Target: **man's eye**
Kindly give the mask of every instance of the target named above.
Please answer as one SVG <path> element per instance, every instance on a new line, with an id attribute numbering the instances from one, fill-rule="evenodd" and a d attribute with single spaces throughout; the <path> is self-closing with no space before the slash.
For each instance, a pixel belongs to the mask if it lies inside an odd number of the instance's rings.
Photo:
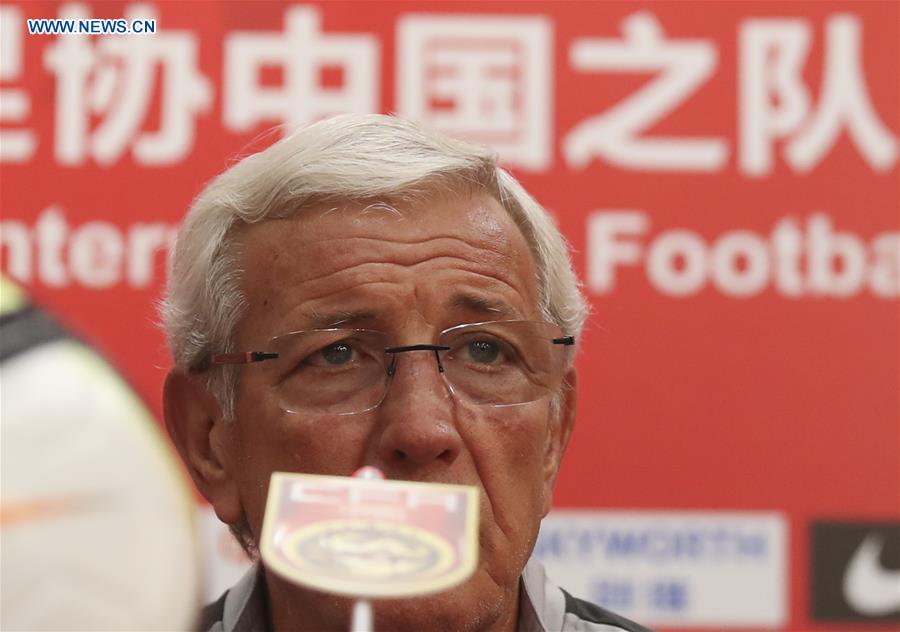
<path id="1" fill-rule="evenodd" d="M 335 343 L 322 349 L 319 354 L 327 365 L 342 365 L 350 362 L 353 358 L 353 348 L 344 343 Z"/>
<path id="2" fill-rule="evenodd" d="M 483 340 L 477 340 L 467 343 L 468 353 L 471 360 L 478 363 L 492 363 L 496 361 L 501 354 L 500 346 L 495 343 Z"/>

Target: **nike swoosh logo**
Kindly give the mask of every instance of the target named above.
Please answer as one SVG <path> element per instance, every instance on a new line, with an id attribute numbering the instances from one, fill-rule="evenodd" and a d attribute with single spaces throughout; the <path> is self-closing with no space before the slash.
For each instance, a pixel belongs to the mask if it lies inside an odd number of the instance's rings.
<path id="1" fill-rule="evenodd" d="M 900 609 L 900 571 L 890 571 L 883 568 L 879 560 L 884 544 L 883 535 L 871 534 L 864 539 L 851 558 L 843 579 L 843 590 L 846 603 L 862 615 L 873 616 L 885 615 Z"/>

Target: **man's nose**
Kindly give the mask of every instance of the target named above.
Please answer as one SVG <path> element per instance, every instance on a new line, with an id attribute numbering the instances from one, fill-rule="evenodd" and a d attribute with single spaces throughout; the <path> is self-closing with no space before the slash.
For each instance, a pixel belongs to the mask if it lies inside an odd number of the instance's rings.
<path id="1" fill-rule="evenodd" d="M 376 444 L 377 460 L 384 465 L 389 476 L 392 470 L 411 475 L 414 470 L 453 463 L 459 453 L 463 444 L 456 425 L 456 402 L 439 369 L 439 362 L 434 350 L 412 350 L 408 352 L 395 354 L 393 360 L 394 371 L 385 399 L 377 410 L 378 422 L 381 431 Z"/>

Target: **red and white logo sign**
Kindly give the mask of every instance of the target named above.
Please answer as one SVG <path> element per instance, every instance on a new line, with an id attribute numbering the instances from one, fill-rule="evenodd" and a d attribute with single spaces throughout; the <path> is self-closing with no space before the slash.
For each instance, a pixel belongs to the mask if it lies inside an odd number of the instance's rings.
<path id="1" fill-rule="evenodd" d="M 271 481 L 260 549 L 265 564 L 288 580 L 322 591 L 361 597 L 400 597 L 441 591 L 460 583 L 471 575 L 477 562 L 478 491 L 475 487 L 298 474 L 274 473 Z"/>

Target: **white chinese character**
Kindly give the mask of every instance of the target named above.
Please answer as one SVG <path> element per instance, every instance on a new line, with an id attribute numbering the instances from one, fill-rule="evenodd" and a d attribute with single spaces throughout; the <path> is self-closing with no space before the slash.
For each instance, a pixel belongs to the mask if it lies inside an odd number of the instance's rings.
<path id="1" fill-rule="evenodd" d="M 808 91 L 799 77 L 809 49 L 810 35 L 808 26 L 799 19 L 753 19 L 742 22 L 740 29 L 740 163 L 743 170 L 750 175 L 762 175 L 772 170 L 772 139 L 788 134 L 799 125 L 809 109 Z M 777 105 L 771 102 L 771 97 L 778 95 Z"/>
<path id="2" fill-rule="evenodd" d="M 320 18 L 317 10 L 307 7 L 292 7 L 286 11 L 284 33 L 261 33 L 240 32 L 228 35 L 225 42 L 224 109 L 224 123 L 230 129 L 241 132 L 248 131 L 261 121 L 278 120 L 292 127 L 302 126 L 334 114 L 346 112 L 365 113 L 379 111 L 379 44 L 375 36 L 360 34 L 323 34 L 320 29 Z M 283 85 L 266 87 L 260 84 L 259 75 L 264 66 L 283 68 Z M 325 80 L 330 70 L 333 81 Z"/>
<path id="3" fill-rule="evenodd" d="M 208 110 L 211 102 L 210 82 L 197 71 L 197 43 L 195 34 L 185 31 L 164 31 L 151 35 L 110 35 L 98 37 L 95 44 L 84 34 L 63 35 L 46 51 L 45 66 L 57 76 L 55 156 L 61 164 L 81 165 L 89 155 L 102 165 L 114 162 L 130 147 L 136 160 L 143 165 L 169 165 L 184 157 L 193 145 L 196 113 Z M 157 70 L 160 74 L 160 121 L 157 131 L 141 131 L 152 102 Z M 146 5 L 132 5 L 125 10 L 127 20 L 156 18 L 154 9 Z M 70 4 L 62 6 L 61 18 L 83 19 L 89 16 L 84 5 Z M 93 114 L 101 115 L 101 122 L 91 131 L 90 119 Z"/>
<path id="4" fill-rule="evenodd" d="M 397 29 L 397 104 L 400 115 L 422 121 L 438 131 L 495 147 L 504 161 L 527 169 L 540 170 L 549 167 L 551 155 L 552 26 L 545 17 L 405 16 L 400 19 Z"/>
<path id="5" fill-rule="evenodd" d="M 897 139 L 883 124 L 872 106 L 865 80 L 860 53 L 861 26 L 857 17 L 837 14 L 828 20 L 822 88 L 817 109 L 811 115 L 809 92 L 801 76 L 810 46 L 810 28 L 807 22 L 794 19 L 756 19 L 744 21 L 740 30 L 741 57 L 740 124 L 741 147 L 740 166 L 749 175 L 762 176 L 772 172 L 773 144 L 776 139 L 786 138 L 785 159 L 794 169 L 803 172 L 811 170 L 823 159 L 844 129 L 868 163 L 877 171 L 888 171 L 897 161 Z"/>
<path id="6" fill-rule="evenodd" d="M 567 161 L 577 167 L 585 167 L 595 155 L 624 168 L 644 170 L 715 171 L 723 166 L 729 154 L 726 140 L 712 137 L 639 137 L 642 131 L 655 124 L 686 100 L 714 71 L 718 63 L 718 52 L 715 45 L 705 40 L 691 40 L 667 41 L 657 20 L 650 12 L 640 12 L 627 17 L 622 24 L 623 40 L 599 38 L 575 40 L 570 52 L 571 63 L 579 70 L 633 73 L 660 72 L 657 78 L 612 108 L 579 124 L 566 135 L 563 148 Z"/>
<path id="7" fill-rule="evenodd" d="M 15 82 L 21 77 L 23 44 L 22 37 L 24 19 L 20 8 L 12 6 L 0 6 L 0 82 Z M 0 162 L 25 162 L 32 156 L 36 147 L 36 139 L 32 131 L 21 129 L 2 129 L 0 133 Z M 30 100 L 28 94 L 21 88 L 3 87 L 0 91 L 0 123 L 21 123 L 30 115 Z"/>

